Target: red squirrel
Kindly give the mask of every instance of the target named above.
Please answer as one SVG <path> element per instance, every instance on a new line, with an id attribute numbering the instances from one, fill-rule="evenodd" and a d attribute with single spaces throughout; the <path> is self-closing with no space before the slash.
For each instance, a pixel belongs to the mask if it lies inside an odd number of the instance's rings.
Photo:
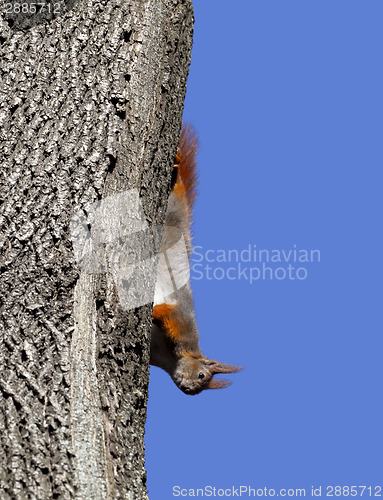
<path id="1" fill-rule="evenodd" d="M 236 373 L 241 367 L 222 363 L 205 357 L 199 347 L 199 337 L 194 308 L 190 280 L 170 295 L 166 297 L 166 302 L 158 303 L 154 305 L 152 322 L 150 363 L 163 369 L 169 374 L 179 389 L 189 395 L 195 395 L 206 389 L 214 389 L 227 387 L 231 383 L 226 380 L 212 378 L 217 373 Z M 174 232 L 182 234 L 185 243 L 187 254 L 186 263 L 177 264 L 188 268 L 192 248 L 191 241 L 191 219 L 193 207 L 196 196 L 198 138 L 192 126 L 183 124 L 173 170 L 172 184 L 165 219 L 164 231 L 160 251 L 160 255 L 165 255 L 174 243 Z"/>

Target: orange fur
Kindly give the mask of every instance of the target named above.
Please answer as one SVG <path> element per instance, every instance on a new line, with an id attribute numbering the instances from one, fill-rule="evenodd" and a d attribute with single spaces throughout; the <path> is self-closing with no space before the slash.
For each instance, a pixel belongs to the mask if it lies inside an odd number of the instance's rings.
<path id="1" fill-rule="evenodd" d="M 177 319 L 176 308 L 178 306 L 171 304 L 164 303 L 155 306 L 153 310 L 153 315 L 152 317 L 154 322 L 159 322 L 168 335 L 172 340 L 177 341 L 182 336 L 183 326 Z"/>
<path id="2" fill-rule="evenodd" d="M 181 197 L 181 198 L 185 196 L 187 197 L 187 194 L 185 185 L 183 183 L 177 182 L 174 187 L 174 191 L 177 195 L 177 196 Z"/>
<path id="3" fill-rule="evenodd" d="M 180 195 L 186 194 L 186 196 L 190 212 L 192 212 L 197 193 L 197 184 L 198 180 L 197 167 L 197 155 L 199 146 L 197 133 L 191 124 L 183 123 L 180 136 L 178 150 L 175 160 L 175 166 L 178 166 L 180 182 L 178 179 L 175 186 L 175 192 Z"/>
<path id="4" fill-rule="evenodd" d="M 152 316 L 153 320 L 156 320 L 160 322 L 163 322 L 164 318 L 168 317 L 169 316 L 173 313 L 175 306 L 174 304 L 162 303 L 163 304 L 155 305 L 153 309 L 153 314 Z"/>

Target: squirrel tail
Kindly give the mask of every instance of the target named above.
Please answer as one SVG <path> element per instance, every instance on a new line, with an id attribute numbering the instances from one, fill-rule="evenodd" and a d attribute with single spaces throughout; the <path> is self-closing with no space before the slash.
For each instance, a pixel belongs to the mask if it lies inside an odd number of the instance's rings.
<path id="1" fill-rule="evenodd" d="M 190 212 L 192 213 L 194 204 L 197 194 L 198 175 L 197 170 L 197 157 L 199 146 L 198 136 L 193 126 L 189 123 L 184 122 L 182 125 L 178 148 L 176 160 L 178 163 L 178 172 L 177 181 L 180 179 L 184 188 Z"/>

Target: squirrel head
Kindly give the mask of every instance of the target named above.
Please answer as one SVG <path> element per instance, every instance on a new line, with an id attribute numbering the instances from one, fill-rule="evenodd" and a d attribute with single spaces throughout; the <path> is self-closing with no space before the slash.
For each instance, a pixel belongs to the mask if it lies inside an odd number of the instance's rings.
<path id="1" fill-rule="evenodd" d="M 184 356 L 178 360 L 176 367 L 172 375 L 173 380 L 180 390 L 189 395 L 195 395 L 206 389 L 213 389 L 224 388 L 230 385 L 231 381 L 220 379 L 214 379 L 213 376 L 219 373 L 233 373 L 243 369 L 235 365 L 230 365 L 226 364 L 200 356 L 188 355 L 190 356 Z"/>

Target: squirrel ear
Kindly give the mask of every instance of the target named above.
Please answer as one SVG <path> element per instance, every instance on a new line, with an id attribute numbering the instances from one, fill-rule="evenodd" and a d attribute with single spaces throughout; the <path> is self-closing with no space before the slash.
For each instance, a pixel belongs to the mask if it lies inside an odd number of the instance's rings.
<path id="1" fill-rule="evenodd" d="M 212 374 L 221 373 L 234 373 L 240 370 L 242 370 L 242 367 L 237 365 L 230 365 L 206 358 L 203 360 L 204 364 L 208 366 Z"/>
<path id="2" fill-rule="evenodd" d="M 231 383 L 231 382 L 227 380 L 221 379 L 211 379 L 208 384 L 206 388 L 209 389 L 216 389 L 225 388 L 232 384 Z"/>

